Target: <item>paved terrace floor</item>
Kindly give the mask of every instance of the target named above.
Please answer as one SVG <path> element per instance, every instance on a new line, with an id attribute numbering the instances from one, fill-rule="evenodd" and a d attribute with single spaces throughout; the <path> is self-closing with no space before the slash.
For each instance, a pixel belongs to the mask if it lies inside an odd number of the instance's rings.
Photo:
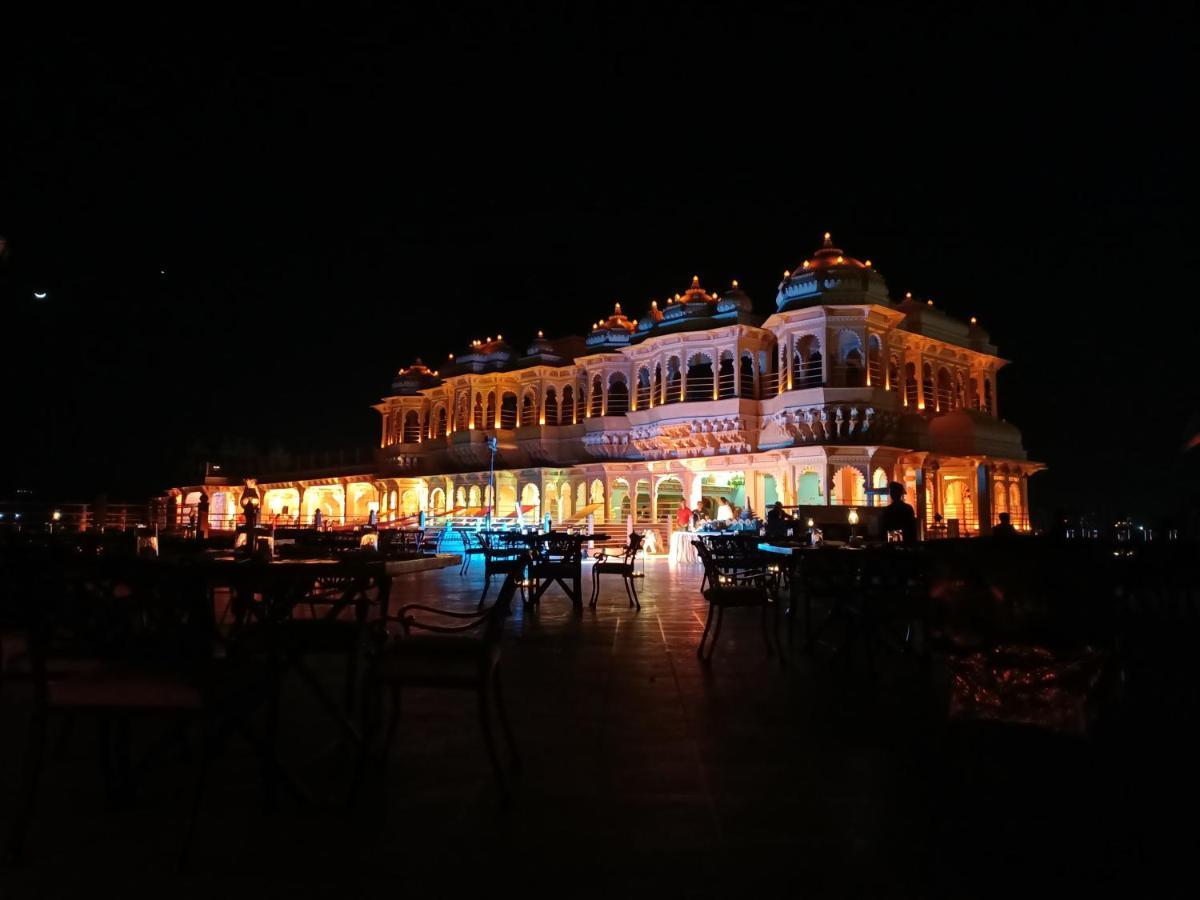
<path id="1" fill-rule="evenodd" d="M 661 559 L 647 563 L 640 613 L 629 609 L 619 579 L 608 579 L 598 610 L 576 611 L 555 587 L 537 609 L 516 608 L 504 640 L 505 693 L 525 765 L 510 812 L 501 812 L 477 725 L 474 696 L 412 691 L 385 778 L 373 775 L 353 815 L 336 804 L 346 785 L 347 757 L 328 749 L 336 730 L 296 684 L 285 695 L 282 745 L 286 761 L 327 804 L 264 814 L 254 759 L 235 742 L 217 765 L 194 845 L 194 873 L 179 877 L 174 870 L 190 770 L 182 760 L 156 772 L 131 810 L 104 810 L 93 732 L 83 725 L 61 739 L 51 762 L 25 868 L 0 873 L 1 897 L 108 895 L 348 897 L 453 896 L 487 884 L 536 896 L 749 896 L 769 890 L 797 896 L 957 896 L 1106 892 L 1131 883 L 1148 888 L 1138 871 L 1167 868 L 1185 854 L 1191 839 L 1146 824 L 1177 780 L 1154 765 L 1183 751 L 1136 752 L 1136 741 L 1094 744 L 1024 735 L 965 744 L 947 733 L 937 670 L 885 658 L 874 690 L 859 666 L 847 673 L 821 657 L 792 657 L 785 668 L 764 654 L 756 611 L 731 611 L 710 667 L 694 655 L 706 608 L 698 592 L 699 568 L 672 569 Z M 454 568 L 405 577 L 396 583 L 397 599 L 473 609 L 482 583 L 478 563 L 465 578 Z M 2 708 L 0 827 L 7 829 L 23 736 L 23 711 Z"/>

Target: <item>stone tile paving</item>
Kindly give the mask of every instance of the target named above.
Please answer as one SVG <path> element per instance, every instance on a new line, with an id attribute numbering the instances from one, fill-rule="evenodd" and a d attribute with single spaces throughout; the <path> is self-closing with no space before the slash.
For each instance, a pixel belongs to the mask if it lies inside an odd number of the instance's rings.
<path id="1" fill-rule="evenodd" d="M 640 612 L 629 609 L 620 581 L 607 582 L 598 609 L 577 610 L 553 587 L 537 609 L 517 608 L 506 633 L 503 665 L 506 698 L 525 765 L 510 812 L 501 812 L 478 730 L 474 696 L 415 691 L 405 697 L 404 717 L 386 773 L 373 773 L 356 811 L 341 806 L 349 758 L 334 748 L 335 729 L 294 685 L 285 694 L 282 744 L 288 762 L 323 800 L 315 809 L 263 813 L 255 762 L 235 743 L 217 767 L 195 844 L 193 871 L 179 877 L 173 870 L 189 772 L 182 762 L 157 772 L 132 810 L 103 810 L 92 732 L 82 726 L 60 741 L 51 763 L 26 866 L 0 874 L 0 897 L 75 896 L 102 886 L 138 895 L 167 889 L 172 897 L 267 896 L 452 896 L 479 888 L 563 896 L 740 896 L 770 889 L 801 896 L 995 896 L 1030 885 L 1056 890 L 1105 884 L 1104 868 L 1082 858 L 1100 856 L 1123 872 L 1132 850 L 1090 804 L 1100 776 L 1079 774 L 1103 763 L 1089 746 L 1043 753 L 973 775 L 948 751 L 936 669 L 884 657 L 874 687 L 861 666 L 845 671 L 824 658 L 790 654 L 786 667 L 764 654 L 757 611 L 731 611 L 710 667 L 694 655 L 706 608 L 698 592 L 700 571 L 648 561 Z M 455 568 L 409 576 L 397 582 L 397 599 L 473 609 L 482 583 L 476 566 L 465 578 Z M 2 716 L 0 825 L 7 827 L 24 728 L 20 709 L 8 704 Z M 1042 794 L 1030 794 L 1028 774 L 1043 769 Z M 1091 821 L 1091 831 L 1063 840 L 1062 831 Z M 1053 823 L 1065 804 L 1075 804 L 1060 827 Z"/>

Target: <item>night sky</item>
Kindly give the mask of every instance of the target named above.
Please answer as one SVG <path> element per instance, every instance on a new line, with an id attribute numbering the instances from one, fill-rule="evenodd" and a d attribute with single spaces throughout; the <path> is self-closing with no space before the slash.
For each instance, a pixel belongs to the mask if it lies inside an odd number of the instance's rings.
<path id="1" fill-rule="evenodd" d="M 522 348 L 538 327 L 551 336 L 582 331 L 619 301 L 634 316 L 699 274 L 708 287 L 739 279 L 762 312 L 771 311 L 779 275 L 808 256 L 827 229 L 850 255 L 874 261 L 896 297 L 909 290 L 962 317 L 977 316 L 1011 364 L 999 379 L 1000 414 L 1021 426 L 1029 455 L 1051 467 L 1030 483 L 1034 512 L 1062 508 L 1155 515 L 1167 510 L 1198 388 L 1194 137 L 1196 21 L 1177 10 L 1046 18 L 1043 8 L 993 5 L 994 15 L 903 6 L 883 12 L 821 4 L 770 12 L 582 4 L 550 12 L 497 3 L 490 8 L 338 22 L 301 12 L 257 21 L 209 9 L 178 21 L 6 22 L 0 91 L 0 298 L 3 310 L 4 420 L 0 496 L 25 486 L 62 500 L 146 496 L 178 481 L 187 462 L 251 444 L 263 452 L 375 445 L 378 401 L 396 369 L 419 355 L 434 367 L 473 338 L 501 332 Z"/>

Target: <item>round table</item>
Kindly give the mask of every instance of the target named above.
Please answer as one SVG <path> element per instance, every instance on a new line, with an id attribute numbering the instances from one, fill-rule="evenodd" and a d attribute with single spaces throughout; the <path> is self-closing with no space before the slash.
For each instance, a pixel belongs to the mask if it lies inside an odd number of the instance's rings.
<path id="1" fill-rule="evenodd" d="M 696 538 L 695 534 L 686 530 L 677 530 L 671 534 L 668 562 L 670 566 L 681 565 L 691 565 L 699 562 L 698 556 L 692 542 Z"/>

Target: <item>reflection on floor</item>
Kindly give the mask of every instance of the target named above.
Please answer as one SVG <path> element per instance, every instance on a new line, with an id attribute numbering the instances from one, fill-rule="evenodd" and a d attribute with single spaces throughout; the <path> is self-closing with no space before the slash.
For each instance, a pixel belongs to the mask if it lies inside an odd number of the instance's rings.
<path id="1" fill-rule="evenodd" d="M 50 769 L 25 871 L 2 874 L 12 895 L 72 893 L 75 888 L 169 885 L 173 896 L 383 896 L 417 885 L 451 895 L 482 881 L 539 894 L 584 895 L 732 896 L 777 884 L 796 895 L 967 896 L 1012 884 L 1054 862 L 1062 885 L 1100 884 L 1134 852 L 1112 822 L 1112 797 L 1099 797 L 1096 754 L 1086 748 L 1020 739 L 968 767 L 952 753 L 939 703 L 937 671 L 886 658 L 875 690 L 856 668 L 847 674 L 822 659 L 792 655 L 786 668 L 764 656 L 756 610 L 730 615 L 710 667 L 694 656 L 705 614 L 698 568 L 671 568 L 661 559 L 647 562 L 639 612 L 630 609 L 619 579 L 608 580 L 598 609 L 575 611 L 555 586 L 536 610 L 517 608 L 504 641 L 505 691 L 525 764 L 511 812 L 501 814 L 478 732 L 474 697 L 411 693 L 385 781 L 374 776 L 357 813 L 337 807 L 349 761 L 330 726 L 299 689 L 287 692 L 282 742 L 288 763 L 329 803 L 315 810 L 263 814 L 254 761 L 236 743 L 218 766 L 193 851 L 199 872 L 181 881 L 172 873 L 189 771 L 181 763 L 163 768 L 133 810 L 103 810 L 92 733 L 67 734 Z M 462 578 L 455 567 L 398 580 L 395 600 L 473 608 L 481 585 L 480 566 Z M 5 827 L 16 783 L 23 724 L 18 710 L 2 709 L 0 824 Z M 1087 850 L 1086 873 L 1062 856 Z"/>

